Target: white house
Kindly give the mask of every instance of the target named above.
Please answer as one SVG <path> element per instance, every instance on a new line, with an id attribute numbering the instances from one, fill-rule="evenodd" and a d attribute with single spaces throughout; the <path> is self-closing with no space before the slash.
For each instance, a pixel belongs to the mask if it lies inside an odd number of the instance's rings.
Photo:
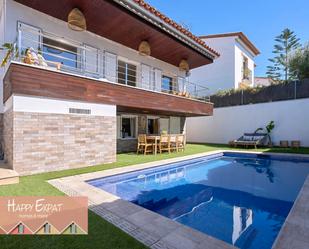
<path id="1" fill-rule="evenodd" d="M 199 37 L 221 54 L 220 57 L 211 65 L 199 67 L 191 71 L 190 80 L 209 88 L 209 93 L 214 93 L 220 90 L 235 89 L 242 87 L 253 86 L 254 82 L 254 68 L 255 66 L 254 59 L 260 52 L 250 40 L 241 32 L 233 32 L 235 33 L 216 34 Z"/>
<path id="2" fill-rule="evenodd" d="M 198 86 L 185 78 L 189 70 L 211 63 L 220 55 L 200 39 L 143 1 L 119 0 L 107 0 L 93 1 L 81 0 L 56 1 L 1 0 L 0 5 L 0 43 L 9 43 L 18 50 L 0 72 L 0 143 L 8 166 L 21 174 L 28 174 L 114 162 L 118 151 L 136 151 L 139 134 L 158 134 L 163 131 L 173 134 L 184 133 L 186 117 L 195 116 L 212 115 L 213 107 L 211 103 L 198 99 Z M 1 50 L 1 60 L 10 50 Z"/>
<path id="3" fill-rule="evenodd" d="M 255 77 L 254 80 L 254 87 L 269 86 L 275 83 L 274 80 L 270 79 L 272 78 L 266 77 Z"/>

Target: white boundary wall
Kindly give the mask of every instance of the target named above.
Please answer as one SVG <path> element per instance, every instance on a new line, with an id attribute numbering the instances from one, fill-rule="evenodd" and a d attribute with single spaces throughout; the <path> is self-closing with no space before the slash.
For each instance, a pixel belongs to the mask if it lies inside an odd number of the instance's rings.
<path id="1" fill-rule="evenodd" d="M 187 118 L 187 142 L 210 143 L 215 143 L 226 144 L 231 140 L 237 139 L 245 132 L 254 132 L 255 128 L 264 127 L 272 120 L 275 122 L 275 129 L 273 130 L 272 137 L 274 143 L 278 145 L 281 140 L 301 140 L 301 146 L 309 147 L 309 99 L 301 99 L 297 100 L 292 100 L 258 104 L 219 108 L 214 109 L 214 116 L 206 117 L 201 117 Z"/>

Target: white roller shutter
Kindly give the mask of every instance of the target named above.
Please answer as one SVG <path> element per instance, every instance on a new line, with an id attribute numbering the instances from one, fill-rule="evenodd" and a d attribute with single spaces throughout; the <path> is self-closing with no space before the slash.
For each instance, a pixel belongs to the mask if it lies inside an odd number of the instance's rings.
<path id="1" fill-rule="evenodd" d="M 153 90 L 160 92 L 161 92 L 162 80 L 162 71 L 159 69 L 154 69 L 154 87 L 155 89 Z"/>
<path id="2" fill-rule="evenodd" d="M 114 82 L 118 81 L 117 80 L 117 55 L 112 53 L 106 52 L 104 54 L 104 77 L 108 80 Z"/>
<path id="3" fill-rule="evenodd" d="M 91 76 L 95 75 L 99 75 L 99 49 L 96 48 L 88 45 L 84 44 L 84 69 L 86 74 L 90 74 Z"/>
<path id="4" fill-rule="evenodd" d="M 177 83 L 178 89 L 176 89 L 177 91 L 182 92 L 186 91 L 185 86 L 185 78 L 181 77 L 178 77 L 177 79 Z"/>
<path id="5" fill-rule="evenodd" d="M 150 89 L 152 90 L 153 86 L 152 88 L 151 79 L 151 67 L 147 65 L 143 64 L 141 66 L 141 85 L 142 83 L 141 87 L 146 89 Z"/>

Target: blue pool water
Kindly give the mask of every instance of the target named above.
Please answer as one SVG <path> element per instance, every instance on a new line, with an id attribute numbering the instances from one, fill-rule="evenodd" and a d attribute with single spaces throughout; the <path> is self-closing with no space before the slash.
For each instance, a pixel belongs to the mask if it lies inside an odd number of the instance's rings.
<path id="1" fill-rule="evenodd" d="M 226 153 L 189 160 L 131 173 L 93 180 L 88 183 L 150 210 L 236 246 L 240 248 L 261 249 L 270 249 L 277 236 L 309 172 L 309 161 L 301 158 L 294 159 L 285 157 L 260 155 L 240 153 Z"/>

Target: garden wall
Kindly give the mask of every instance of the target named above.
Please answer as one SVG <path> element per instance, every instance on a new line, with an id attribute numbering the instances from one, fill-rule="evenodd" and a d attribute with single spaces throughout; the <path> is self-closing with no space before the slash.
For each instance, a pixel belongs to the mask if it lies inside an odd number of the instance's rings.
<path id="1" fill-rule="evenodd" d="M 309 98 L 305 99 L 292 100 L 258 104 L 247 105 L 219 108 L 215 108 L 213 116 L 189 118 L 187 120 L 187 142 L 210 143 L 219 143 L 226 144 L 231 140 L 237 139 L 245 132 L 253 132 L 260 127 L 264 127 L 272 120 L 274 121 L 276 126 L 273 132 L 272 137 L 275 144 L 279 144 L 279 140 L 300 140 L 302 146 L 309 147 Z"/>
<path id="2" fill-rule="evenodd" d="M 290 82 L 282 84 L 272 85 L 267 87 L 254 89 L 250 88 L 248 90 L 240 91 L 235 92 L 224 95 L 212 95 L 209 100 L 213 103 L 215 108 L 220 107 L 224 107 L 242 105 L 254 104 L 259 103 L 272 102 L 285 100 L 289 100 L 305 98 L 309 98 L 309 79 L 304 79 L 306 80 L 300 81 Z"/>

